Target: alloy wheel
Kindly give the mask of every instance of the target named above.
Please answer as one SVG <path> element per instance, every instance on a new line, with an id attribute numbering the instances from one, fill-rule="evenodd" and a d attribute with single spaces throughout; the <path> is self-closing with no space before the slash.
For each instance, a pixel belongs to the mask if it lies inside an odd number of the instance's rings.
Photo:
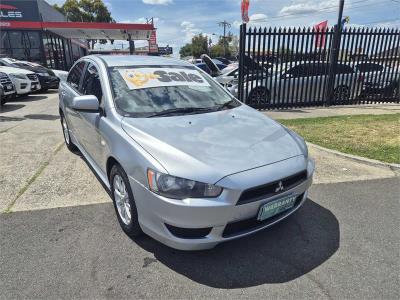
<path id="1" fill-rule="evenodd" d="M 129 225 L 132 221 L 131 210 L 129 195 L 126 188 L 125 184 L 122 178 L 119 174 L 116 174 L 113 179 L 113 187 L 114 191 L 113 192 L 116 205 L 119 216 L 122 221 L 125 225 Z"/>
<path id="2" fill-rule="evenodd" d="M 70 145 L 70 138 L 69 133 L 68 126 L 66 122 L 64 115 L 62 118 L 62 122 L 63 132 L 64 138 L 67 145 Z"/>
<path id="3" fill-rule="evenodd" d="M 345 100 L 349 100 L 350 96 L 349 88 L 345 86 L 338 86 L 334 91 L 334 99 L 337 103 L 338 102 Z"/>

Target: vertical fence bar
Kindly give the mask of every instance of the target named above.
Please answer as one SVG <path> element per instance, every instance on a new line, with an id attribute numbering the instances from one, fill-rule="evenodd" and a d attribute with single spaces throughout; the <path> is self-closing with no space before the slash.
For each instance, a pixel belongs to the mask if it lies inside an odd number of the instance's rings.
<path id="1" fill-rule="evenodd" d="M 298 97 L 298 88 L 297 79 L 296 79 L 293 77 L 292 76 L 289 80 L 293 81 L 292 96 L 292 107 L 295 107 Z M 298 64 L 299 56 L 299 51 L 301 32 L 301 28 L 299 27 L 297 28 L 296 37 L 296 43 L 295 58 L 295 62 L 294 66 L 296 66 Z"/>
<path id="2" fill-rule="evenodd" d="M 282 31 L 280 27 L 279 29 L 280 33 L 278 36 L 278 55 L 280 64 L 280 68 L 282 71 L 284 56 L 284 49 L 286 29 L 284 27 Z M 278 90 L 277 95 L 278 93 L 278 107 L 283 107 L 285 106 L 285 102 L 283 98 L 281 89 L 282 81 L 281 74 L 279 74 L 278 81 Z M 282 41 L 281 39 L 282 36 Z"/>
<path id="3" fill-rule="evenodd" d="M 273 83 L 273 79 L 275 78 L 277 71 L 277 66 L 275 66 L 275 72 L 272 73 L 270 79 L 270 85 L 271 103 L 271 107 L 274 108 L 276 96 L 275 88 L 275 84 Z M 272 56 L 274 60 L 275 58 L 275 46 L 277 30 L 275 26 L 272 35 Z"/>
<path id="4" fill-rule="evenodd" d="M 347 51 L 346 59 L 345 63 L 348 65 L 352 66 L 352 67 L 356 72 L 355 66 L 351 63 L 351 59 L 353 54 L 354 41 L 356 36 L 355 33 L 355 29 L 350 27 L 348 31 L 346 32 L 348 33 L 347 37 L 349 41 Z M 354 91 L 355 85 L 353 79 L 354 81 L 354 73 L 351 73 L 347 79 L 351 86 L 350 91 Z M 356 99 L 354 99 L 354 93 L 351 93 L 350 96 L 351 98 L 349 99 L 351 104 L 353 104 Z"/>
<path id="5" fill-rule="evenodd" d="M 257 36 L 254 37 L 256 38 L 257 37 L 257 61 L 256 59 L 257 67 L 255 77 L 256 81 L 256 85 L 255 89 L 259 90 L 259 80 L 260 64 L 260 60 L 261 40 L 261 32 L 262 34 L 261 27 L 258 30 Z M 259 108 L 265 109 L 265 100 L 267 100 L 262 98 L 267 95 L 263 95 L 263 93 L 257 92 L 258 95 L 260 95 L 260 97 L 257 104 Z M 264 90 L 261 85 L 260 90 Z M 261 65 L 261 69 L 262 71 L 262 67 Z M 254 80 L 254 79 L 255 78 L 251 79 Z"/>
<path id="6" fill-rule="evenodd" d="M 390 58 L 392 53 L 394 49 L 394 47 L 392 47 L 393 39 L 393 33 L 394 27 L 390 30 L 388 29 L 387 33 L 389 40 L 385 46 L 386 52 L 385 50 L 384 58 L 385 62 L 383 64 L 384 68 L 383 73 L 384 71 L 384 76 L 383 81 L 386 82 L 390 82 L 392 86 L 392 75 L 393 73 L 390 67 Z M 385 94 L 385 100 L 389 102 L 392 101 L 393 93 L 390 93 L 390 88 Z"/>
<path id="7" fill-rule="evenodd" d="M 287 70 L 289 68 L 287 68 L 290 58 L 289 59 L 290 47 L 290 43 L 291 33 L 291 29 L 289 28 L 287 32 L 287 39 L 286 43 L 282 44 L 285 49 L 285 54 L 284 56 L 285 60 L 285 64 Z M 287 78 L 283 79 L 283 84 L 282 88 L 283 92 L 282 94 L 282 98 L 286 106 L 290 106 L 289 102 L 286 84 L 287 80 L 285 79 Z"/>
<path id="8" fill-rule="evenodd" d="M 302 68 L 301 67 L 298 75 L 297 84 L 300 88 L 300 93 L 296 106 L 297 107 L 301 106 L 301 105 L 303 101 L 304 80 L 304 73 L 302 72 L 306 71 Z M 306 29 L 307 28 L 303 27 L 302 31 L 301 47 L 300 45 L 301 53 L 301 57 L 300 61 L 303 61 L 304 59 L 304 49 L 305 43 Z M 300 83 L 301 80 L 301 85 Z"/>
<path id="9" fill-rule="evenodd" d="M 400 31 L 398 28 L 395 35 L 395 36 L 397 39 L 397 46 L 392 46 L 397 50 L 395 50 L 396 52 L 394 56 L 395 58 L 394 57 L 395 65 L 397 61 L 397 63 L 395 74 L 399 74 L 400 72 L 400 61 L 399 63 L 400 57 Z M 395 102 L 398 103 L 400 102 L 400 78 L 398 77 L 397 76 L 396 88 L 397 86 L 397 91 L 394 91 L 398 94 L 395 94 Z"/>
<path id="10" fill-rule="evenodd" d="M 239 50 L 239 68 L 238 89 L 238 99 L 243 102 L 244 102 L 243 91 L 244 91 L 243 86 L 244 88 L 244 61 L 245 49 L 246 29 L 246 24 L 244 23 L 240 25 L 240 29 Z"/>
<path id="11" fill-rule="evenodd" d="M 261 73 L 261 77 L 260 82 L 261 80 L 261 86 L 263 89 L 264 94 L 266 98 L 265 104 L 266 103 L 266 109 L 269 104 L 269 96 L 267 92 L 267 90 L 266 79 L 264 82 L 265 69 L 266 71 L 265 64 L 265 58 L 266 52 L 265 54 L 266 40 L 267 35 L 266 33 L 267 31 L 265 26 L 262 32 L 260 27 L 260 37 L 262 33 L 263 40 L 262 38 L 262 56 Z"/>
<path id="12" fill-rule="evenodd" d="M 398 73 L 395 72 L 395 68 L 396 58 L 393 58 L 400 54 L 399 52 L 399 48 L 395 48 L 396 42 L 396 37 L 400 39 L 400 35 L 395 31 L 398 31 L 394 28 L 393 27 L 390 33 L 391 39 L 389 43 L 388 47 L 391 51 L 388 51 L 388 61 L 389 59 L 388 68 L 389 72 L 388 70 L 389 75 L 388 76 L 388 80 L 391 84 L 392 89 L 394 90 L 389 90 L 390 94 L 389 98 L 391 102 L 396 102 L 396 93 L 395 95 L 396 85 L 398 87 L 400 83 L 400 79 L 398 76 L 396 84 L 396 77 Z"/>
<path id="13" fill-rule="evenodd" d="M 384 28 L 382 34 L 382 39 L 380 42 L 380 47 L 378 55 L 379 63 L 380 65 L 384 66 L 384 53 L 382 52 L 386 52 L 384 47 L 387 43 L 388 36 L 386 28 Z M 378 83 L 383 86 L 387 85 L 385 84 L 387 83 L 383 80 L 382 75 L 385 71 L 384 68 L 383 70 L 378 72 L 377 79 Z M 385 94 L 384 92 L 386 91 L 382 90 L 379 95 L 379 99 L 378 97 L 379 102 L 385 101 L 384 100 Z"/>
<path id="14" fill-rule="evenodd" d="M 249 71 L 250 71 L 249 68 L 253 66 L 249 65 L 249 66 L 246 65 L 246 74 L 244 80 L 246 84 L 245 101 L 245 103 L 249 103 L 249 98 L 248 100 L 249 92 Z M 251 51 L 251 28 L 248 28 L 248 30 L 246 34 L 248 38 L 247 39 L 247 57 L 245 57 L 245 60 L 246 64 L 249 60 Z"/>
<path id="15" fill-rule="evenodd" d="M 293 28 L 292 31 L 291 38 L 290 55 L 289 68 L 287 69 L 292 69 L 292 65 L 294 60 L 295 60 L 295 38 L 297 33 L 296 28 Z M 288 89 L 287 102 L 289 106 L 292 106 L 293 100 L 293 86 L 291 81 L 289 78 L 288 83 Z M 290 33 L 290 28 L 289 31 Z"/>

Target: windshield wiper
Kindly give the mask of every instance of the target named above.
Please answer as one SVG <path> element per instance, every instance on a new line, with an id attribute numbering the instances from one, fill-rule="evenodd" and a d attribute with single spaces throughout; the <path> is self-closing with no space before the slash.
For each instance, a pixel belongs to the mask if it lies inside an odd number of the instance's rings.
<path id="1" fill-rule="evenodd" d="M 237 101 L 234 99 L 231 100 L 226 102 L 222 104 L 217 106 L 217 110 L 222 110 L 227 109 L 234 108 L 238 106 L 239 106 Z"/>
<path id="2" fill-rule="evenodd" d="M 161 116 L 165 116 L 173 114 L 186 114 L 197 113 L 213 111 L 213 108 L 200 108 L 192 107 L 189 107 L 185 108 L 174 108 L 161 111 L 148 116 L 148 118 Z"/>

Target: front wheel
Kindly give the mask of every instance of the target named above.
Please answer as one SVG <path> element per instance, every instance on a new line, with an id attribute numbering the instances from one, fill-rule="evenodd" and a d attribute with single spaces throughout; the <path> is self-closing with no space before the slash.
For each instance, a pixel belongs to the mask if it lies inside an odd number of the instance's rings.
<path id="1" fill-rule="evenodd" d="M 63 132 L 64 140 L 65 143 L 67 147 L 71 152 L 75 152 L 77 151 L 77 147 L 72 143 L 70 136 L 69 128 L 65 118 L 64 114 L 61 114 L 61 124 Z"/>
<path id="2" fill-rule="evenodd" d="M 122 228 L 127 235 L 131 237 L 136 237 L 142 234 L 142 231 L 139 224 L 138 219 L 138 215 L 137 210 L 132 191 L 130 185 L 129 180 L 125 172 L 122 167 L 117 164 L 112 167 L 110 174 L 111 193 L 115 209 L 119 223 Z"/>

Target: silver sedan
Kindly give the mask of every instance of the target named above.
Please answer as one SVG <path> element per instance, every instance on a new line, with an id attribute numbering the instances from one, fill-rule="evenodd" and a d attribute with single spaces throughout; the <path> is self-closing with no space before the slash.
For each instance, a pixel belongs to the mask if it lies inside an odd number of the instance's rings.
<path id="1" fill-rule="evenodd" d="M 209 76 L 191 64 L 175 59 L 137 56 L 88 56 L 77 61 L 69 73 L 66 82 L 61 82 L 59 90 L 61 122 L 66 145 L 71 151 L 79 150 L 111 193 L 117 217 L 122 228 L 131 238 L 144 233 L 171 247 L 186 250 L 195 250 L 211 248 L 221 242 L 241 237 L 263 229 L 287 217 L 299 208 L 307 198 L 307 191 L 312 182 L 314 163 L 309 157 L 305 141 L 297 134 L 237 100 Z"/>

